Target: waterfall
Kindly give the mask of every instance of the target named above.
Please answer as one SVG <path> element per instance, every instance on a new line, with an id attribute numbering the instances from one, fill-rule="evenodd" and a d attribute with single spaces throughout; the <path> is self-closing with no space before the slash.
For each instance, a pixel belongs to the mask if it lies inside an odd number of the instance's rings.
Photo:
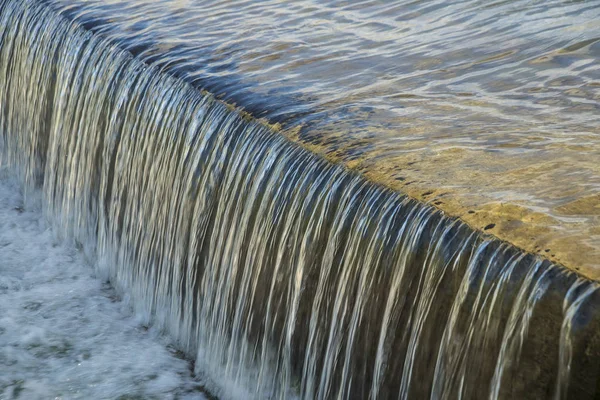
<path id="1" fill-rule="evenodd" d="M 100 35 L 92 33 L 43 4 L 32 0 L 0 0 L 0 128 L 2 161 L 17 173 L 27 195 L 41 194 L 45 214 L 59 235 L 80 244 L 101 278 L 109 280 L 147 322 L 163 328 L 183 351 L 196 360 L 196 372 L 211 383 L 222 398 L 492 398 L 592 398 L 597 390 L 600 348 L 600 294 L 597 284 L 503 242 L 477 232 L 460 221 L 315 156 L 260 121 L 251 118 L 182 81 L 144 63 Z"/>

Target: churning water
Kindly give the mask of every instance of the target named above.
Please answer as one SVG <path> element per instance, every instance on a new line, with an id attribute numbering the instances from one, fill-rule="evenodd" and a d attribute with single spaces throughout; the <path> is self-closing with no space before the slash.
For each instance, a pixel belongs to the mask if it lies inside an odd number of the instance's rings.
<path id="1" fill-rule="evenodd" d="M 80 18 L 85 7 L 59 11 L 45 3 L 33 0 L 0 0 L 0 128 L 3 163 L 16 172 L 27 198 L 39 197 L 56 234 L 80 244 L 99 276 L 108 279 L 120 294 L 129 296 L 134 312 L 158 330 L 167 331 L 177 347 L 195 360 L 195 372 L 224 398 L 532 398 L 555 397 L 592 398 L 598 389 L 600 345 L 600 292 L 596 284 L 545 260 L 477 232 L 437 210 L 371 182 L 341 166 L 330 163 L 288 140 L 269 125 L 250 117 L 198 90 L 202 83 L 169 70 L 168 63 L 152 62 L 151 56 L 178 52 L 163 40 L 150 47 L 141 39 L 116 40 L 109 34 L 115 26 L 108 17 L 85 15 L 86 29 L 70 18 Z M 105 8 L 118 21 L 133 10 L 119 11 L 107 2 Z M 164 3 L 137 2 L 147 14 Z M 135 32 L 153 32 L 155 27 L 140 22 Z M 174 60 L 179 72 L 196 68 Z M 263 114 L 277 120 L 275 111 Z M 205 82 L 217 82 L 217 74 Z"/>
<path id="2" fill-rule="evenodd" d="M 169 352 L 154 331 L 144 326 L 144 321 L 131 316 L 126 304 L 118 300 L 112 288 L 94 277 L 90 268 L 73 246 L 61 245 L 53 238 L 39 211 L 27 210 L 17 187 L 3 176 L 0 186 L 0 244 L 1 248 L 0 277 L 0 399 L 62 399 L 81 398 L 91 399 L 112 398 L 131 399 L 138 398 L 183 399 L 202 398 L 191 375 L 188 362 L 174 356 L 175 351 Z"/>

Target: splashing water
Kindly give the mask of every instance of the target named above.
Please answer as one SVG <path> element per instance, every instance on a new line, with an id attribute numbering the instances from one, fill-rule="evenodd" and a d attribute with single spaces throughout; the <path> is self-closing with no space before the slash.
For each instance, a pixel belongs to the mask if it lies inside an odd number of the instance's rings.
<path id="1" fill-rule="evenodd" d="M 196 372 L 219 387 L 223 398 L 523 398 L 593 396 L 600 367 L 594 361 L 600 352 L 597 286 L 545 261 L 481 234 L 429 207 L 374 184 L 295 145 L 264 124 L 244 116 L 205 93 L 146 64 L 99 35 L 91 33 L 37 1 L 6 0 L 0 3 L 0 128 L 3 162 L 14 170 L 29 197 L 41 194 L 44 211 L 59 235 L 79 242 L 100 276 L 110 280 L 119 293 L 130 295 L 135 311 L 144 322 L 169 332 L 177 346 L 196 359 Z"/>
<path id="2" fill-rule="evenodd" d="M 165 399 L 204 399 L 189 371 L 189 363 L 174 356 L 175 351 L 168 352 L 163 342 L 153 329 L 149 330 L 131 316 L 125 302 L 119 301 L 110 287 L 92 276 L 92 271 L 74 246 L 56 243 L 37 209 L 25 206 L 17 188 L 3 173 L 0 182 L 0 243 L 2 258 L 0 265 L 0 399 L 87 398 L 151 398 L 155 396 Z"/>

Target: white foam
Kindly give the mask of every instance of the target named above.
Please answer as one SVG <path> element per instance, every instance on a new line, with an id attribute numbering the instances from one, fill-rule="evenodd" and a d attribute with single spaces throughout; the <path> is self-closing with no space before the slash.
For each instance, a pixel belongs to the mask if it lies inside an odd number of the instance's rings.
<path id="1" fill-rule="evenodd" d="M 141 325 L 125 302 L 119 301 L 111 287 L 93 276 L 93 268 L 84 262 L 82 254 L 72 246 L 56 241 L 38 210 L 23 207 L 23 200 L 17 186 L 2 178 L 0 182 L 0 399 L 50 399 L 119 399 L 147 398 L 168 399 L 202 399 L 201 385 L 193 378 L 189 362 L 177 357 L 176 352 L 168 346 L 168 341 L 152 328 L 148 329 Z"/>

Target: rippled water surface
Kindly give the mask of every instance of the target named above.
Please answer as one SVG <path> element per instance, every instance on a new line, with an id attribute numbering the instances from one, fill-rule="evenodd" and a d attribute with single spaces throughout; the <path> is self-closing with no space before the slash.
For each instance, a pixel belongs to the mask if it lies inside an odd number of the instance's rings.
<path id="1" fill-rule="evenodd" d="M 529 250 L 541 252 L 559 262 L 595 269 L 600 250 L 600 129 L 600 1 L 307 1 L 279 1 L 105 0 L 71 1 L 52 0 L 55 6 L 94 30 L 110 37 L 140 57 L 253 113 L 291 129 L 289 134 L 315 149 L 385 184 L 429 201 L 479 227 L 494 225 L 492 232 Z"/>

